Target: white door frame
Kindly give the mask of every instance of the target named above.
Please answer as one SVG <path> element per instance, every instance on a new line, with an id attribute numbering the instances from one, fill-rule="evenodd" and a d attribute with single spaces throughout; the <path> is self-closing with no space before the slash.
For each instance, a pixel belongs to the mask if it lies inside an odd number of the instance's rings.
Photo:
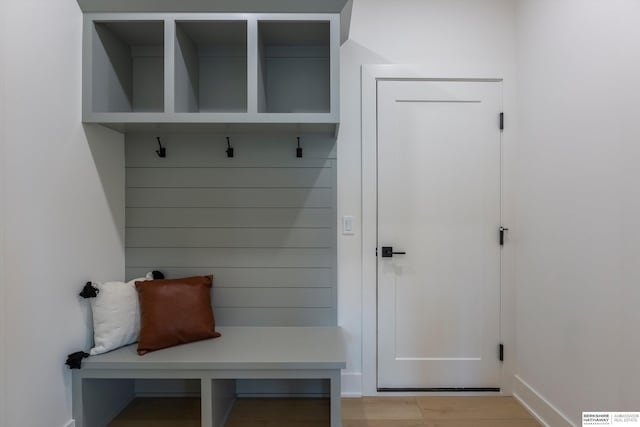
<path id="1" fill-rule="evenodd" d="M 392 79 L 421 80 L 502 81 L 504 86 L 504 78 L 488 75 L 468 77 L 453 73 L 448 75 L 431 71 L 420 66 L 386 65 L 362 65 L 362 250 L 363 256 L 362 269 L 363 344 L 362 351 L 362 390 L 364 396 L 382 396 L 419 395 L 425 393 L 378 393 L 377 386 L 377 261 L 375 255 L 377 240 L 377 80 Z M 501 304 L 500 331 L 501 341 L 505 346 L 505 360 L 502 368 L 500 393 L 464 393 L 466 395 L 511 395 L 515 363 L 515 285 L 514 216 L 508 183 L 512 182 L 510 171 L 512 167 L 505 167 L 503 162 L 502 183 L 502 211 L 503 225 L 512 229 L 506 238 L 501 257 Z M 502 159 L 512 159 L 510 143 L 512 139 L 509 126 L 505 126 L 502 136 Z M 464 395 L 461 393 L 441 393 L 438 395 Z"/>

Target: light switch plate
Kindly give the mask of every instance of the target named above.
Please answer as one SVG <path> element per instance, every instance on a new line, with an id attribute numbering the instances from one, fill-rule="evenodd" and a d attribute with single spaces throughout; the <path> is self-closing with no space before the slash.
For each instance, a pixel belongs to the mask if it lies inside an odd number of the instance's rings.
<path id="1" fill-rule="evenodd" d="M 354 220 L 353 216 L 343 216 L 342 219 L 342 234 L 345 235 L 353 235 L 354 233 Z"/>

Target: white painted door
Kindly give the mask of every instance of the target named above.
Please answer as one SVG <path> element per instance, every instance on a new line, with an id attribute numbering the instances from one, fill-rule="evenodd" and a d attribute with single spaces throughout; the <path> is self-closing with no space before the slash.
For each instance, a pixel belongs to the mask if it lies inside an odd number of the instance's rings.
<path id="1" fill-rule="evenodd" d="M 468 81 L 383 80 L 378 82 L 378 344 L 378 389 L 479 389 L 500 387 L 500 363 L 498 353 L 500 333 L 500 255 L 499 231 L 501 215 L 501 143 L 500 118 L 502 89 L 500 82 Z M 404 254 L 382 257 L 385 246 Z"/>

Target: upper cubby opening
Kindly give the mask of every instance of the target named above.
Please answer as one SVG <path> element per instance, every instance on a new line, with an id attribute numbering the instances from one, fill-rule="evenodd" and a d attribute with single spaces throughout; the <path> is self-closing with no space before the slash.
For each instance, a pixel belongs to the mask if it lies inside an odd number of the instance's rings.
<path id="1" fill-rule="evenodd" d="M 258 112 L 263 113 L 329 113 L 331 100 L 330 75 L 330 23 L 326 21 L 260 21 L 258 25 L 259 45 L 258 76 Z"/>
<path id="2" fill-rule="evenodd" d="M 247 112 L 247 25 L 246 21 L 176 21 L 175 74 L 175 112 Z"/>
<path id="3" fill-rule="evenodd" d="M 164 21 L 96 21 L 93 26 L 92 69 L 92 108 L 94 112 L 164 112 Z"/>

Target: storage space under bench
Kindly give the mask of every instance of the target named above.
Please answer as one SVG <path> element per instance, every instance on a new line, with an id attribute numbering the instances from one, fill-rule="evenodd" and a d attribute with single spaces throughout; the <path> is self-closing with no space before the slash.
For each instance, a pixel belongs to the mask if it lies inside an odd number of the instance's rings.
<path id="1" fill-rule="evenodd" d="M 76 427 L 104 427 L 135 398 L 134 379 L 156 380 L 179 379 L 196 380 L 200 382 L 201 418 L 203 427 L 223 427 L 236 397 L 236 379 L 324 379 L 330 383 L 330 418 L 332 427 L 340 427 L 340 374 L 346 363 L 342 329 L 338 327 L 222 327 L 218 330 L 223 334 L 220 338 L 187 344 L 150 353 L 144 356 L 137 356 L 135 344 L 106 354 L 90 357 L 84 361 L 82 369 L 73 371 L 73 410 Z"/>

